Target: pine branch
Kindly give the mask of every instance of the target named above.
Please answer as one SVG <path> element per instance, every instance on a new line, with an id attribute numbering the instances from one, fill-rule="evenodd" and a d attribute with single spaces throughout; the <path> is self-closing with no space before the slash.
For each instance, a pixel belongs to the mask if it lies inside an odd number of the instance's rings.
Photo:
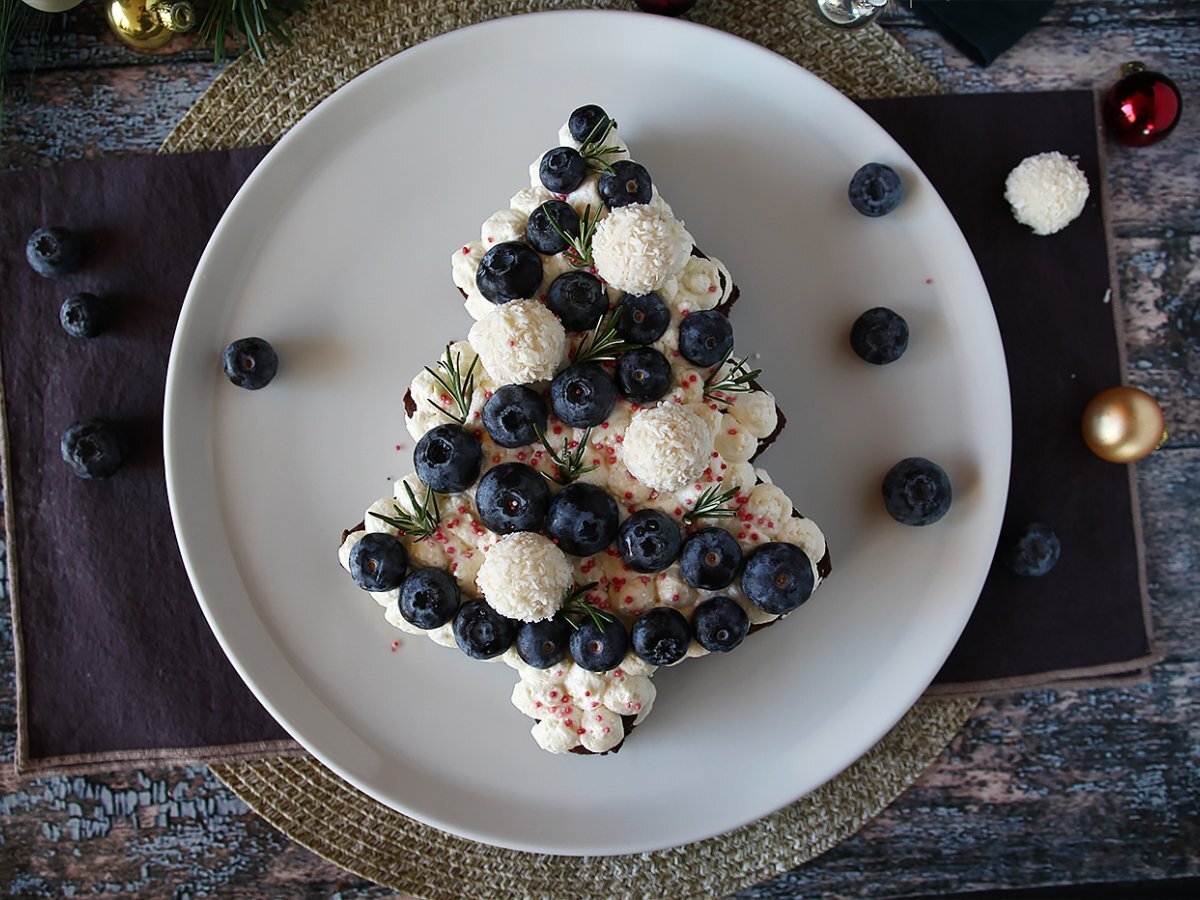
<path id="1" fill-rule="evenodd" d="M 213 47 L 215 61 L 219 62 L 226 56 L 226 38 L 244 39 L 248 48 L 260 62 L 265 62 L 267 53 L 292 43 L 294 33 L 286 21 L 292 13 L 307 7 L 309 0 L 215 0 L 209 9 L 199 29 L 199 44 Z"/>

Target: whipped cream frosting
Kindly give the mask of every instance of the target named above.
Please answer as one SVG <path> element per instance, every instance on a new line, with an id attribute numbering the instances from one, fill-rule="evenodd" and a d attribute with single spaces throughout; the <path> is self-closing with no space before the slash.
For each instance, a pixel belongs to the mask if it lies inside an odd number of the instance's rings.
<path id="1" fill-rule="evenodd" d="M 730 504 L 735 516 L 701 521 L 729 530 L 746 552 L 768 541 L 788 541 L 802 547 L 814 566 L 814 586 L 821 581 L 815 565 L 825 554 L 825 538 L 814 523 L 795 514 L 786 494 L 750 463 L 762 440 L 774 432 L 779 421 L 774 397 L 765 390 L 704 396 L 709 369 L 691 365 L 678 351 L 679 322 L 692 312 L 715 308 L 731 297 L 733 279 L 721 261 L 692 254 L 692 239 L 654 187 L 650 204 L 608 212 L 598 194 L 598 173 L 590 172 L 581 186 L 566 196 L 547 192 L 538 179 L 538 159 L 530 168 L 531 183 L 483 223 L 480 241 L 464 244 L 452 254 L 452 277 L 476 323 L 467 340 L 450 346 L 463 368 L 480 356 L 465 425 L 482 443 L 485 471 L 504 462 L 522 462 L 550 476 L 557 469 L 541 445 L 505 449 L 494 442 L 481 422 L 482 407 L 498 386 L 526 382 L 545 393 L 548 379 L 574 354 L 586 335 L 565 333 L 555 316 L 542 306 L 550 283 L 572 267 L 562 254 L 542 256 L 545 281 L 533 298 L 496 306 L 477 292 L 474 275 L 489 245 L 522 237 L 531 211 L 555 197 L 600 217 L 597 233 L 618 213 L 609 235 L 651 233 L 664 236 L 651 265 L 629 267 L 641 280 L 614 284 L 596 259 L 613 305 L 625 290 L 655 290 L 672 313 L 667 331 L 653 344 L 672 364 L 672 388 L 659 403 L 646 409 L 621 397 L 607 420 L 592 429 L 573 429 L 550 414 L 546 436 L 553 446 L 587 444 L 582 463 L 596 466 L 577 480 L 601 486 L 617 500 L 622 519 L 641 508 L 654 508 L 680 519 L 706 490 L 739 488 Z M 395 484 L 394 497 L 378 500 L 366 511 L 365 531 L 390 531 L 407 545 L 412 566 L 436 566 L 453 574 L 465 598 L 483 596 L 500 613 L 526 622 L 552 617 L 571 585 L 595 583 L 585 600 L 630 624 L 644 609 L 668 605 L 689 618 L 695 605 L 719 593 L 742 605 L 754 625 L 778 618 L 753 606 L 736 582 L 721 591 L 698 590 L 685 583 L 678 563 L 650 576 L 630 571 L 613 545 L 590 557 L 568 557 L 543 536 L 523 533 L 499 537 L 484 526 L 474 508 L 474 487 L 460 494 L 435 495 L 442 523 L 431 537 L 417 541 L 370 514 L 393 515 L 395 505 L 407 509 L 406 484 L 423 503 L 426 488 L 413 473 Z M 526 665 L 512 648 L 500 657 L 521 676 L 511 698 L 519 710 L 536 720 L 532 733 L 541 748 L 562 753 L 581 746 L 596 753 L 612 749 L 624 738 L 623 715 L 641 721 L 654 705 L 653 668 L 631 652 L 616 670 L 592 673 L 567 660 L 545 671 Z M 422 370 L 409 387 L 416 411 L 405 422 L 414 440 L 449 419 L 440 411 L 457 408 L 429 373 Z M 455 646 L 450 624 L 424 633 L 398 615 L 398 590 L 373 595 L 390 623 L 408 633 L 425 634 L 440 644 Z M 345 567 L 354 543 L 366 532 L 348 534 L 338 556 Z M 622 148 L 610 161 L 629 156 L 615 128 L 605 143 Z M 564 124 L 559 136 L 561 145 L 578 147 Z M 688 658 L 708 653 L 693 640 Z"/>

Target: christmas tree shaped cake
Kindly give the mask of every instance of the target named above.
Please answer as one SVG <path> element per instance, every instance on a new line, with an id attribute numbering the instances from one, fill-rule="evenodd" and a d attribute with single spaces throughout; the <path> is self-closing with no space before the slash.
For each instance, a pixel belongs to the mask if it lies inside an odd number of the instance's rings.
<path id="1" fill-rule="evenodd" d="M 504 661 L 519 674 L 511 702 L 532 719 L 536 742 L 549 752 L 613 752 L 653 708 L 655 668 L 738 647 L 749 632 L 775 621 L 804 603 L 831 568 L 823 534 L 753 462 L 784 425 L 774 399 L 735 351 L 729 313 L 739 293 L 724 265 L 700 252 L 603 110 L 593 105 L 577 109 L 559 132 L 558 145 L 532 163 L 529 185 L 483 223 L 481 237 L 454 250 L 451 275 L 475 321 L 468 335 L 415 377 L 404 400 L 407 427 L 416 441 L 414 473 L 396 483 L 395 494 L 372 503 L 360 525 L 344 535 L 339 558 L 356 583 L 384 607 L 387 622 L 479 659 Z"/>

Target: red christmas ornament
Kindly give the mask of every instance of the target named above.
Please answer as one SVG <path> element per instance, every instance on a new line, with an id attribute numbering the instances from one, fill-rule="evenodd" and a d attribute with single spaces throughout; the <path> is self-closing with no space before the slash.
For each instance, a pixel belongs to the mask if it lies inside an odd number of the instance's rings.
<path id="1" fill-rule="evenodd" d="M 662 15 L 677 16 L 687 12 L 696 4 L 697 0 L 635 0 L 638 7 L 643 11 Z"/>
<path id="2" fill-rule="evenodd" d="M 1108 91 L 1104 106 L 1104 116 L 1109 128 L 1117 139 L 1128 146 L 1138 147 L 1151 145 L 1163 139 L 1173 130 L 1181 115 L 1182 103 L 1181 93 L 1172 80 L 1160 73 L 1149 71 L 1141 62 L 1130 62 L 1121 66 L 1122 78 Z"/>

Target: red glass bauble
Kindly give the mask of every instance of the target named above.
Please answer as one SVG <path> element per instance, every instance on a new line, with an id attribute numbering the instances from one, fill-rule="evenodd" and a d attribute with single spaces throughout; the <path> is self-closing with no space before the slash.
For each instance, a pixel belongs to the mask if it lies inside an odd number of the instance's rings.
<path id="1" fill-rule="evenodd" d="M 1150 145 L 1164 139 L 1173 129 L 1181 116 L 1182 102 L 1180 91 L 1171 79 L 1159 73 L 1146 70 L 1142 63 L 1129 63 L 1122 67 L 1123 76 L 1107 94 L 1104 106 L 1104 115 L 1107 125 L 1118 140 L 1129 146 L 1137 147 Z"/>
<path id="2" fill-rule="evenodd" d="M 642 11 L 664 15 L 678 16 L 688 11 L 696 5 L 697 0 L 634 0 Z"/>

